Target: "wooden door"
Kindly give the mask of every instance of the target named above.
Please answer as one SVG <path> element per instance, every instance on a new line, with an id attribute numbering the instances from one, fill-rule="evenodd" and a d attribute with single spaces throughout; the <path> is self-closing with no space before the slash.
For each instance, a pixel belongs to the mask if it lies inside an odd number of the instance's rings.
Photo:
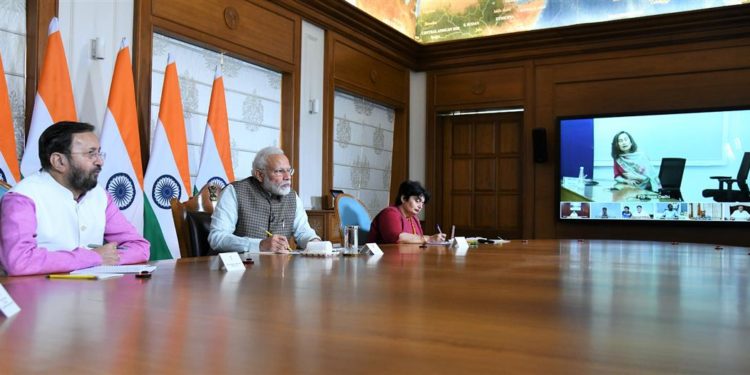
<path id="1" fill-rule="evenodd" d="M 521 136 L 523 112 L 487 114 L 442 117 L 439 144 L 443 145 L 442 157 L 438 161 L 438 181 L 442 181 L 441 190 L 436 196 L 438 200 L 438 223 L 448 232 L 452 225 L 456 226 L 456 236 L 480 236 L 490 238 L 520 238 L 522 218 L 521 205 L 522 198 L 521 173 Z"/>

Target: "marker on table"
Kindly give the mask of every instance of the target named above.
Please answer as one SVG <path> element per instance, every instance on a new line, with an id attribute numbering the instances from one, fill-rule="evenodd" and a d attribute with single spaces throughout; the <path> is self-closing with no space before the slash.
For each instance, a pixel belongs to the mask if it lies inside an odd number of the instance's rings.
<path id="1" fill-rule="evenodd" d="M 67 274 L 51 274 L 46 276 L 49 279 L 65 279 L 86 280 L 97 280 L 99 276 L 93 275 L 87 275 Z"/>
<path id="2" fill-rule="evenodd" d="M 455 238 L 455 225 L 452 225 L 451 234 L 451 239 Z"/>

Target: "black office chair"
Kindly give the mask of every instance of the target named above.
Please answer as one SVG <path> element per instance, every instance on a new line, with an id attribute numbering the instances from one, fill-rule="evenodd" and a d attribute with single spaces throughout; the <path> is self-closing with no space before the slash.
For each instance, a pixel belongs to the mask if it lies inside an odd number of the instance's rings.
<path id="1" fill-rule="evenodd" d="M 682 201 L 681 184 L 683 177 L 686 160 L 685 158 L 662 158 L 659 174 L 659 179 L 662 186 L 659 192 L 661 195 L 665 195 L 677 200 Z"/>
<path id="2" fill-rule="evenodd" d="M 196 257 L 212 255 L 218 254 L 210 248 L 208 237 L 210 230 L 212 214 L 204 211 L 187 211 L 185 220 L 188 228 L 188 257 Z"/>
<path id="3" fill-rule="evenodd" d="M 703 197 L 712 197 L 717 202 L 743 202 L 750 201 L 750 191 L 748 188 L 747 180 L 750 169 L 750 152 L 745 152 L 738 171 L 736 180 L 728 176 L 713 176 L 710 178 L 718 180 L 719 184 L 719 189 L 705 189 L 702 193 Z M 733 183 L 737 183 L 738 190 L 732 190 Z"/>
<path id="4" fill-rule="evenodd" d="M 211 217 L 215 205 L 218 200 L 219 188 L 215 185 L 207 184 L 196 195 L 184 202 L 180 202 L 177 198 L 173 198 L 170 202 L 174 223 L 180 249 L 181 257 L 191 257 L 198 256 L 213 255 L 207 240 L 210 229 Z"/>

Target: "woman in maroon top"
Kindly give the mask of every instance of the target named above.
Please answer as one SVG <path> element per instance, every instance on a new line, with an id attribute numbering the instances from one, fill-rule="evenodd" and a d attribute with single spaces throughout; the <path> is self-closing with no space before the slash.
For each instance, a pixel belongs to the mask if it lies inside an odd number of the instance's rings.
<path id="1" fill-rule="evenodd" d="M 395 243 L 413 243 L 440 242 L 445 240 L 445 234 L 441 233 L 430 236 L 424 236 L 418 216 L 423 207 L 430 199 L 430 193 L 417 181 L 404 181 L 400 186 L 396 200 L 394 204 L 382 210 L 372 221 L 368 241 L 382 244 Z"/>

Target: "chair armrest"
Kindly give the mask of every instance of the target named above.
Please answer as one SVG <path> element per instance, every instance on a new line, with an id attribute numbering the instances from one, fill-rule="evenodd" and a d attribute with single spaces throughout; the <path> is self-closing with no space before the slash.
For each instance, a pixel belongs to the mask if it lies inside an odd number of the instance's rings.
<path id="1" fill-rule="evenodd" d="M 731 190 L 732 177 L 728 176 L 712 176 L 709 178 L 718 180 L 719 184 L 719 190 L 724 190 L 724 183 L 727 183 L 728 187 L 726 189 Z"/>

